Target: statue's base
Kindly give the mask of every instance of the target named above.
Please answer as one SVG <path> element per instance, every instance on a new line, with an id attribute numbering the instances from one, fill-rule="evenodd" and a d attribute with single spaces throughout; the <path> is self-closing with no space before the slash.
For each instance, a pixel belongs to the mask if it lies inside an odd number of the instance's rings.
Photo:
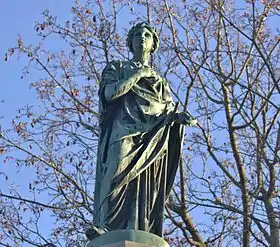
<path id="1" fill-rule="evenodd" d="M 147 232 L 138 230 L 128 229 L 123 229 L 125 230 L 120 230 L 110 231 L 101 235 L 101 236 L 97 237 L 90 241 L 87 245 L 87 247 L 102 247 L 100 246 L 109 247 L 169 247 L 169 245 L 165 240 L 158 236 L 154 234 Z"/>
<path id="2" fill-rule="evenodd" d="M 134 242 L 130 241 L 121 241 L 119 242 L 103 246 L 106 247 L 155 247 L 154 245 L 150 245 L 139 243 Z"/>

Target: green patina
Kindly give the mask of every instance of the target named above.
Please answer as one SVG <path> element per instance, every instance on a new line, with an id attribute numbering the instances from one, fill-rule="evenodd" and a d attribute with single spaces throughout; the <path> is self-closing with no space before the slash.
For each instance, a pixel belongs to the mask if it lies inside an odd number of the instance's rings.
<path id="1" fill-rule="evenodd" d="M 180 162 L 181 148 L 183 137 L 183 125 L 191 126 L 196 124 L 196 120 L 191 119 L 189 115 L 183 112 L 179 112 L 176 105 L 172 99 L 168 82 L 152 69 L 148 64 L 150 53 L 157 50 L 159 43 L 157 32 L 146 22 L 138 24 L 130 30 L 127 41 L 134 58 L 128 61 L 112 61 L 104 69 L 99 91 L 100 103 L 100 131 L 96 174 L 94 216 L 93 230 L 88 234 L 89 238 L 93 238 L 105 232 L 120 229 L 129 229 L 140 230 L 153 233 L 159 236 L 163 235 L 164 206 L 173 184 L 177 168 Z"/>

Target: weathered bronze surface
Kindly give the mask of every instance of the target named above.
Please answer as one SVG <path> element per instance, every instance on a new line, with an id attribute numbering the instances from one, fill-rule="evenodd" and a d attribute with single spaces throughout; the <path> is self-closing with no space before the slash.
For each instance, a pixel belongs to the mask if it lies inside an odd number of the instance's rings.
<path id="1" fill-rule="evenodd" d="M 192 126 L 196 124 L 196 120 L 191 119 L 187 113 L 179 112 L 171 97 L 168 82 L 152 69 L 148 64 L 150 53 L 155 52 L 158 47 L 159 41 L 156 31 L 147 23 L 139 23 L 130 30 L 127 41 L 134 58 L 128 61 L 112 61 L 104 69 L 99 91 L 100 103 L 100 131 L 96 172 L 94 216 L 94 226 L 92 232 L 88 233 L 89 239 L 108 231 L 122 229 L 132 229 L 141 230 L 153 233 L 159 236 L 163 236 L 163 228 L 164 206 L 172 186 L 180 159 L 184 125 Z"/>

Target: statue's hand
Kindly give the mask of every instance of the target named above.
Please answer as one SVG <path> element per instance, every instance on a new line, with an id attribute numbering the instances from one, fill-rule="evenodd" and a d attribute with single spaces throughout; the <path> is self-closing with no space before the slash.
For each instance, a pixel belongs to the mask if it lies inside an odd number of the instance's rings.
<path id="1" fill-rule="evenodd" d="M 197 120 L 190 117 L 187 113 L 183 112 L 178 112 L 180 113 L 176 113 L 173 120 L 177 123 L 180 124 L 181 124 L 192 127 L 193 126 L 197 125 Z"/>
<path id="2" fill-rule="evenodd" d="M 148 67 L 143 67 L 145 68 L 142 68 L 138 71 L 139 75 L 140 78 L 147 77 L 152 77 L 157 78 L 158 76 L 157 74 L 152 68 Z"/>
<path id="3" fill-rule="evenodd" d="M 124 79 L 127 80 L 132 79 L 137 81 L 144 77 L 153 77 L 157 78 L 158 76 L 157 74 L 152 68 L 148 67 L 144 67 L 144 68 L 128 70 L 124 70 Z"/>

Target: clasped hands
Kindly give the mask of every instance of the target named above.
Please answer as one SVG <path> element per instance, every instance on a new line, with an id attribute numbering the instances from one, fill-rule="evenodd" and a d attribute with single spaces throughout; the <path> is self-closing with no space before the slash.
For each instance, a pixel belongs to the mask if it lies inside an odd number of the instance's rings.
<path id="1" fill-rule="evenodd" d="M 139 69 L 129 70 L 130 71 L 125 71 L 124 78 L 127 79 L 131 78 L 133 77 L 138 79 L 136 80 L 140 80 L 141 78 L 148 77 L 148 78 L 151 77 L 155 78 L 156 80 L 160 77 L 159 76 L 151 67 L 147 66 L 146 66 Z"/>

